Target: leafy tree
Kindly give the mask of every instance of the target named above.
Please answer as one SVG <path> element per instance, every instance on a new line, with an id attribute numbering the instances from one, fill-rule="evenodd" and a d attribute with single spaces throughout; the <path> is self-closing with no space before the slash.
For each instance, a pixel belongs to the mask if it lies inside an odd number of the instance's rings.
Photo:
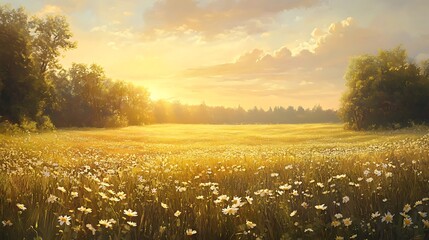
<path id="1" fill-rule="evenodd" d="M 34 17 L 31 21 L 23 8 L 12 9 L 4 5 L 0 5 L 0 112 L 0 116 L 13 122 L 18 122 L 25 118 L 29 118 L 34 120 L 41 119 L 46 122 L 46 117 L 43 117 L 47 103 L 54 104 L 52 100 L 55 96 L 51 95 L 54 91 L 50 82 L 45 79 L 46 70 L 53 69 L 62 50 L 66 50 L 74 47 L 75 43 L 71 41 L 71 35 L 68 24 L 64 17 L 56 16 L 48 16 L 44 18 L 40 18 Z"/>
<path id="2" fill-rule="evenodd" d="M 39 103 L 42 98 L 42 94 L 44 90 L 44 82 L 36 77 L 31 58 L 31 48 L 30 44 L 31 36 L 29 32 L 28 17 L 22 8 L 16 9 L 11 9 L 5 6 L 0 6 L 0 99 L 0 116 L 12 122 L 18 122 L 25 117 L 32 117 L 36 115 L 38 111 Z"/>
<path id="3" fill-rule="evenodd" d="M 403 48 L 399 47 L 389 51 L 380 51 L 377 56 L 365 55 L 357 57 L 351 60 L 345 75 L 347 90 L 343 96 L 341 106 L 340 113 L 341 117 L 351 129 L 366 129 L 382 127 L 406 126 L 412 123 L 421 123 L 428 120 L 427 113 L 429 109 L 429 104 L 427 100 L 429 97 L 429 79 L 423 75 L 421 70 L 415 64 L 411 63 L 407 60 L 407 53 Z"/>
<path id="4" fill-rule="evenodd" d="M 76 42 L 71 40 L 72 36 L 69 25 L 64 16 L 56 16 L 50 15 L 43 18 L 35 17 L 30 21 L 30 25 L 34 33 L 33 34 L 32 44 L 35 63 L 39 71 L 42 75 L 49 69 L 58 68 L 58 58 L 62 51 L 72 49 L 76 47 Z"/>

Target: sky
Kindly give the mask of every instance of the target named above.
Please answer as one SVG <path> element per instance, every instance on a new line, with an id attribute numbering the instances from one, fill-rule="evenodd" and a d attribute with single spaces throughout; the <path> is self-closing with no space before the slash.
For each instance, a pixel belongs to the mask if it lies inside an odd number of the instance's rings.
<path id="1" fill-rule="evenodd" d="M 68 68 L 73 62 L 90 64 L 95 63 L 103 67 L 110 78 L 129 81 L 147 88 L 151 94 L 152 99 L 163 99 L 190 104 L 205 104 L 213 106 L 241 107 L 297 106 L 312 107 L 319 104 L 324 108 L 338 109 L 345 88 L 344 75 L 349 61 L 352 57 L 364 54 L 376 54 L 379 50 L 392 48 L 401 45 L 408 50 L 410 60 L 418 62 L 429 57 L 429 31 L 428 24 L 429 1 L 425 0 L 219 0 L 55 0 L 0 0 L 14 7 L 23 6 L 29 14 L 41 16 L 52 14 L 60 14 L 66 16 L 78 45 L 77 49 L 65 52 L 61 62 Z"/>

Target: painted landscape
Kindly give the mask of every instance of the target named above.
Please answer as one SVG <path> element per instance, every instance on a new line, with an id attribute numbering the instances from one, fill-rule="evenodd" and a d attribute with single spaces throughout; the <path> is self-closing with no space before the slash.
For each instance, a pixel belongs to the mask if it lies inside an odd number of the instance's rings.
<path id="1" fill-rule="evenodd" d="M 428 3 L 421 1 L 265 0 L 157 0 L 143 1 L 33 0 L 6 0 L 0 7 L 0 240 L 121 240 L 194 239 L 209 240 L 254 239 L 259 240 L 336 239 L 428 240 L 429 235 L 429 53 L 427 21 Z"/>

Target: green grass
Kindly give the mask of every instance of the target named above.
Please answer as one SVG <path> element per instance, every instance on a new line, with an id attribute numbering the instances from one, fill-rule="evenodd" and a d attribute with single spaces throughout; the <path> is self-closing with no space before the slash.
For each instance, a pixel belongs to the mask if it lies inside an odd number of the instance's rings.
<path id="1" fill-rule="evenodd" d="M 347 131 L 339 124 L 299 124 L 293 125 L 155 125 L 108 130 L 102 129 L 71 129 L 45 133 L 13 136 L 0 135 L 0 221 L 11 221 L 12 226 L 0 226 L 0 239 L 151 239 L 334 239 L 338 237 L 361 239 L 425 239 L 429 237 L 426 214 L 429 210 L 429 136 L 427 127 L 390 131 L 362 132 Z M 58 216 L 71 216 L 70 225 L 59 225 Z M 381 218 L 388 212 L 394 214 L 392 223 L 382 222 Z M 136 211 L 138 216 L 132 217 L 124 215 L 126 208 Z M 110 219 L 116 221 L 106 228 L 98 221 Z M 83 206 L 93 211 L 86 215 L 77 209 Z M 223 212 L 233 205 L 237 208 L 229 215 Z M 242 206 L 232 201 L 233 197 L 241 197 Z M 404 227 L 404 219 L 411 219 L 414 224 Z M 59 198 L 53 202 L 46 202 L 51 194 Z M 186 229 L 196 230 L 196 234 L 188 237 Z M 27 209 L 23 211 L 17 207 L 18 202 L 24 204 Z M 314 207 L 323 204 L 328 208 L 319 211 Z M 350 218 L 351 226 L 346 226 L 342 220 Z M 403 207 L 410 203 L 411 210 L 404 212 Z M 252 228 L 246 221 L 254 222 L 256 226 Z M 94 227 L 94 233 L 88 228 L 87 223 Z M 223 194 L 228 200 L 217 200 Z M 244 197 L 253 198 L 251 205 Z M 382 216 L 371 217 L 378 211 Z M 336 219 L 340 226 L 332 226 Z M 349 202 L 343 202 L 343 197 L 349 198 Z M 65 187 L 64 193 L 57 187 Z M 161 203 L 167 204 L 168 208 L 163 208 Z M 135 222 L 136 226 L 131 226 L 129 221 Z M 339 213 L 343 214 L 341 218 L 335 217 Z M 182 213 L 175 217 L 176 210 Z"/>

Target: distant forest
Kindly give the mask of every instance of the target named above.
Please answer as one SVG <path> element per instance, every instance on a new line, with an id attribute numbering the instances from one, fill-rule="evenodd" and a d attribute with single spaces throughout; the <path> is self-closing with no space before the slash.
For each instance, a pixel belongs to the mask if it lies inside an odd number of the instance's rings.
<path id="1" fill-rule="evenodd" d="M 341 122 L 335 110 L 324 110 L 319 106 L 305 109 L 302 107 L 295 108 L 291 106 L 285 108 L 280 106 L 272 108 L 271 107 L 267 110 L 255 107 L 251 109 L 246 110 L 241 107 L 234 108 L 216 107 L 211 107 L 204 104 L 198 105 L 184 105 L 177 102 L 173 103 L 160 100 L 152 104 L 152 118 L 154 123 L 200 123 L 223 124 L 252 124 L 256 123 L 267 124 L 298 123 L 312 123 Z"/>
<path id="2" fill-rule="evenodd" d="M 68 23 L 64 16 L 29 16 L 23 8 L 14 9 L 6 5 L 0 5 L 0 129 L 23 129 L 27 130 L 50 129 L 57 127 L 118 127 L 156 123 L 190 123 L 235 124 L 270 123 L 305 123 L 338 122 L 337 112 L 330 110 L 324 110 L 319 106 L 309 109 L 289 107 L 276 107 L 265 110 L 256 107 L 248 110 L 241 108 L 209 107 L 204 104 L 198 105 L 186 105 L 176 102 L 158 101 L 152 102 L 148 90 L 123 81 L 115 81 L 108 78 L 105 74 L 103 68 L 95 64 L 89 65 L 74 63 L 69 69 L 65 69 L 58 61 L 63 52 L 75 48 L 77 44 L 72 39 L 72 34 Z"/>

